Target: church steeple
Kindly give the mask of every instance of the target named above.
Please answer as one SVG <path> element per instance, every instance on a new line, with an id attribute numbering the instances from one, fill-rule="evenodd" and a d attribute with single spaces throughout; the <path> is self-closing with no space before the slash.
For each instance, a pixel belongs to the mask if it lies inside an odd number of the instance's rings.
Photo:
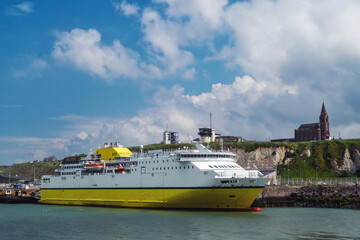
<path id="1" fill-rule="evenodd" d="M 324 115 L 322 114 L 327 115 L 327 113 L 325 108 L 324 101 L 322 105 L 321 115 Z"/>
<path id="2" fill-rule="evenodd" d="M 321 132 L 321 140 L 325 140 L 330 138 L 329 124 L 329 120 L 328 115 L 325 108 L 324 102 L 323 101 L 320 117 L 319 115 L 319 120 Z"/>

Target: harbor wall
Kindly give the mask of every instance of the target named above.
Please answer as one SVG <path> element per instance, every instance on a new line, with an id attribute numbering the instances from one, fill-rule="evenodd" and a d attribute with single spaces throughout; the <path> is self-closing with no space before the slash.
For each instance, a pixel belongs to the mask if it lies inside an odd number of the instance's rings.
<path id="1" fill-rule="evenodd" d="M 261 194 L 256 199 L 252 206 L 255 207 L 306 207 L 329 208 L 337 208 L 360 209 L 360 186 L 357 185 L 353 186 L 311 186 L 299 187 L 277 186 L 266 186 Z"/>

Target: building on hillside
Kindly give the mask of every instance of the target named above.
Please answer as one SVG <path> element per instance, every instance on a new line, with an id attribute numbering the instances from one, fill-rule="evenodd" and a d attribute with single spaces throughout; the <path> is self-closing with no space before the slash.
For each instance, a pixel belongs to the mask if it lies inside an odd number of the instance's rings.
<path id="1" fill-rule="evenodd" d="M 299 128 L 295 130 L 295 142 L 304 141 L 322 140 L 326 140 L 330 139 L 329 118 L 325 108 L 324 102 L 322 105 L 321 113 L 319 117 L 319 122 L 317 123 L 301 124 Z"/>
<path id="2" fill-rule="evenodd" d="M 208 143 L 211 142 L 215 142 L 216 137 L 215 130 L 216 129 L 210 128 L 199 128 L 199 130 L 198 134 L 200 137 L 200 142 L 204 142 Z M 219 133 L 218 136 L 220 136 Z"/>
<path id="3" fill-rule="evenodd" d="M 195 139 L 193 139 L 193 141 L 205 143 L 216 142 L 242 142 L 245 140 L 241 137 L 231 136 L 221 136 L 221 134 L 219 134 L 215 133 L 215 129 L 211 128 L 199 128 L 199 132 L 198 133 L 200 137 Z"/>
<path id="4" fill-rule="evenodd" d="M 178 132 L 174 132 L 166 130 L 163 133 L 163 142 L 162 140 L 161 144 L 172 144 L 179 143 L 179 139 Z"/>
<path id="5" fill-rule="evenodd" d="M 244 139 L 242 137 L 230 136 L 216 136 L 215 141 L 218 142 L 222 141 L 225 142 L 244 142 Z"/>
<path id="6" fill-rule="evenodd" d="M 273 139 L 271 142 L 290 142 L 309 141 L 326 140 L 330 139 L 329 117 L 326 111 L 324 103 L 323 102 L 321 112 L 319 118 L 319 122 L 315 123 L 301 124 L 298 129 L 294 129 L 294 138 Z"/>

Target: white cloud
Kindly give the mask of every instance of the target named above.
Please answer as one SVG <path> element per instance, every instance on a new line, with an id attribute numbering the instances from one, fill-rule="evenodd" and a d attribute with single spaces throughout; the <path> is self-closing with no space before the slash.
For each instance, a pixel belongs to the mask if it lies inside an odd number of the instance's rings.
<path id="1" fill-rule="evenodd" d="M 176 73 L 178 70 L 185 69 L 194 62 L 194 56 L 190 51 L 179 48 L 182 40 L 181 35 L 181 31 L 182 27 L 180 23 L 177 22 L 167 21 L 161 18 L 158 13 L 154 11 L 149 9 L 145 9 L 143 13 L 142 20 L 143 29 L 145 36 L 144 35 L 145 40 L 151 43 L 152 50 L 156 53 L 155 57 L 158 62 L 163 66 L 165 66 L 165 71 L 170 74 Z"/>
<path id="2" fill-rule="evenodd" d="M 62 138 L 70 139 L 65 147 L 72 153 L 88 152 L 89 148 L 95 149 L 105 142 L 118 141 L 122 144 L 129 146 L 154 143 L 159 143 L 162 139 L 162 134 L 167 124 L 171 129 L 180 132 L 180 140 L 188 142 L 188 135 L 197 136 L 198 127 L 209 127 L 208 113 L 213 112 L 214 126 L 218 132 L 224 135 L 242 135 L 247 138 L 263 140 L 272 133 L 266 127 L 272 123 L 275 127 L 274 131 L 279 131 L 284 126 L 273 124 L 271 118 L 262 118 L 262 114 L 259 110 L 259 106 L 266 104 L 268 97 L 287 97 L 292 96 L 285 88 L 279 92 L 274 93 L 265 83 L 259 82 L 248 76 L 236 78 L 234 82 L 228 85 L 219 83 L 213 85 L 211 91 L 195 95 L 186 94 L 183 87 L 176 85 L 170 89 L 160 88 L 154 96 L 154 107 L 141 110 L 135 117 L 121 118 L 73 116 L 64 116 L 56 119 L 67 123 L 66 131 L 62 133 Z M 252 131 L 255 126 L 258 131 Z"/>
<path id="3" fill-rule="evenodd" d="M 360 36 L 353 23 L 360 21 L 360 16 L 356 13 L 360 8 L 359 1 L 349 1 L 345 2 L 333 1 L 328 2 L 322 1 L 252 1 L 250 2 L 237 2 L 227 7 L 224 13 L 224 20 L 232 31 L 229 44 L 225 45 L 217 56 L 229 66 L 240 67 L 246 72 L 259 79 L 267 79 L 271 81 L 278 80 L 289 83 L 295 82 L 305 75 L 313 75 L 301 80 L 309 82 L 320 81 L 327 81 L 321 78 L 324 71 L 328 72 L 343 65 L 343 59 L 360 58 Z"/>
<path id="4" fill-rule="evenodd" d="M 9 158 L 2 161 L 2 164 L 14 163 L 11 156 L 16 156 L 16 162 L 24 162 L 36 160 L 43 160 L 43 158 L 53 155 L 60 156 L 66 156 L 70 153 L 67 147 L 69 144 L 69 140 L 64 139 L 60 138 L 50 138 L 28 137 L 20 137 L 4 136 L 0 136 L 0 141 L 2 145 L 0 149 L 0 152 L 4 153 L 4 156 L 8 156 Z"/>
<path id="5" fill-rule="evenodd" d="M 168 4 L 168 9 L 167 7 L 166 12 L 169 16 L 174 17 L 182 18 L 183 16 L 187 16 L 191 18 L 190 21 L 203 24 L 206 23 L 206 26 L 209 26 L 213 28 L 216 28 L 222 25 L 222 20 L 224 12 L 224 7 L 228 4 L 228 0 L 199 0 L 195 1 L 181 0 L 176 1 L 170 0 L 158 0 L 158 2 L 164 2 Z"/>
<path id="6" fill-rule="evenodd" d="M 33 4 L 30 2 L 23 2 L 23 3 L 11 6 L 12 7 L 7 8 L 5 12 L 7 14 L 5 15 L 16 16 L 24 16 L 33 12 Z"/>
<path id="7" fill-rule="evenodd" d="M 88 134 L 87 133 L 82 131 L 83 132 L 78 133 L 77 136 L 79 139 L 84 140 L 88 137 Z"/>
<path id="8" fill-rule="evenodd" d="M 115 11 L 119 12 L 119 11 L 123 12 L 126 16 L 137 15 L 137 14 L 140 9 L 136 4 L 129 4 L 125 1 L 122 1 L 121 3 L 114 1 L 112 1 L 113 6 L 115 9 Z"/>
<path id="9" fill-rule="evenodd" d="M 157 76 L 157 68 L 154 66 L 145 64 L 140 61 L 137 54 L 129 49 L 125 48 L 118 40 L 114 41 L 112 46 L 102 46 L 100 33 L 94 29 L 85 30 L 79 29 L 74 29 L 70 32 L 63 32 L 58 35 L 58 41 L 55 42 L 54 49 L 52 53 L 54 58 L 62 62 L 74 65 L 84 71 L 89 72 L 105 79 L 109 80 L 116 77 L 137 78 L 147 76 Z"/>

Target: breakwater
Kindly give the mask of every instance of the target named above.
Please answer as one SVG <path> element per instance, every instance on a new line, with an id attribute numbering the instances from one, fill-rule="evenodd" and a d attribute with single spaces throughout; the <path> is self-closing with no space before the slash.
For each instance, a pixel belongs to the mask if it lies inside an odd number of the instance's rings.
<path id="1" fill-rule="evenodd" d="M 302 187 L 274 186 L 267 186 L 254 202 L 252 206 L 255 207 L 305 207 L 330 208 L 360 209 L 360 186 L 357 185 L 353 186 L 306 186 Z"/>

